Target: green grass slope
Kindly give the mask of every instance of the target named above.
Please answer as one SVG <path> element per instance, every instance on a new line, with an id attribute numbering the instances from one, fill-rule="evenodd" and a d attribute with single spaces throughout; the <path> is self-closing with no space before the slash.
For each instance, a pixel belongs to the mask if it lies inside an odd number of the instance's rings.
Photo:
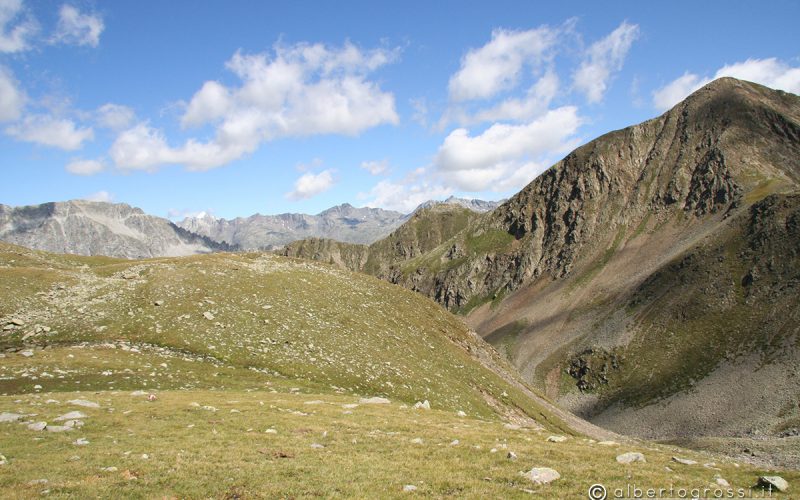
<path id="1" fill-rule="evenodd" d="M 22 327 L 10 323 L 0 341 L 0 347 L 20 350 L 28 346 L 51 347 L 119 342 L 135 346 L 152 346 L 209 360 L 217 365 L 251 370 L 289 379 L 301 379 L 340 392 L 386 396 L 412 403 L 426 399 L 435 407 L 490 417 L 493 401 L 508 398 L 507 405 L 535 415 L 538 410 L 510 384 L 478 362 L 475 353 L 484 350 L 482 341 L 469 332 L 463 323 L 423 297 L 371 277 L 346 272 L 327 265 L 293 260 L 264 254 L 217 254 L 185 258 L 135 261 L 55 256 L 2 244 L 0 255 L 0 313 L 3 323 L 13 320 L 24 322 Z M 19 390 L 32 390 L 31 384 Z"/>
<path id="2" fill-rule="evenodd" d="M 621 444 L 601 444 L 580 434 L 595 431 L 553 407 L 527 389 L 501 359 L 456 318 L 423 297 L 368 276 L 352 274 L 327 265 L 260 254 L 220 254 L 183 258 L 134 261 L 54 255 L 3 244 L 0 248 L 0 322 L 3 327 L 0 368 L 0 494 L 3 498 L 62 497 L 296 498 L 300 497 L 385 498 L 408 496 L 405 486 L 415 486 L 417 495 L 512 499 L 534 493 L 551 498 L 581 497 L 595 481 L 616 489 L 632 481 L 657 487 L 712 488 L 718 475 L 726 478 L 734 488 L 750 488 L 766 470 L 701 453 L 617 438 Z M 557 469 L 562 479 L 539 486 L 520 474 L 536 466 Z M 30 423 L 43 422 L 58 431 L 59 417 L 73 411 L 82 412 L 71 431 L 53 432 L 28 428 Z M 643 451 L 648 463 L 622 465 L 614 459 L 624 451 Z M 675 465 L 672 455 L 695 459 L 696 466 Z M 367 404 L 362 398 L 386 396 L 390 404 Z M 432 410 L 413 409 L 413 402 L 429 399 Z M 794 484 L 800 479 L 797 472 L 777 472 Z M 566 442 L 547 442 L 551 433 L 568 436 Z"/>

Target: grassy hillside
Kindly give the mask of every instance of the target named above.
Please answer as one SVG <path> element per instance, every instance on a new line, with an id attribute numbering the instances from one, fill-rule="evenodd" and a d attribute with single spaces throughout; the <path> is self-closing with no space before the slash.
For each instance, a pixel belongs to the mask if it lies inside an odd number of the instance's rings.
<path id="1" fill-rule="evenodd" d="M 2 282 L 0 286 L 0 313 L 4 321 L 17 320 L 24 324 L 17 327 L 11 322 L 0 343 L 3 348 L 21 349 L 28 344 L 50 347 L 121 342 L 135 346 L 154 346 L 179 354 L 184 353 L 226 367 L 253 370 L 275 377 L 304 380 L 338 392 L 387 396 L 408 402 L 428 399 L 434 407 L 487 417 L 493 414 L 493 401 L 507 399 L 503 404 L 536 415 L 538 411 L 519 391 L 477 361 L 476 354 L 484 350 L 482 342 L 457 319 L 418 295 L 367 276 L 348 273 L 327 265 L 285 259 L 265 254 L 217 254 L 187 258 L 134 261 L 58 256 L 2 245 L 0 255 Z M 20 390 L 32 390 L 31 384 Z"/>
<path id="2" fill-rule="evenodd" d="M 406 485 L 417 487 L 416 493 L 433 496 L 521 497 L 533 492 L 550 497 L 582 496 L 590 484 L 600 482 L 615 488 L 634 478 L 639 484 L 708 486 L 721 474 L 735 487 L 750 487 L 764 470 L 707 455 L 617 438 L 618 444 L 601 444 L 580 434 L 598 431 L 566 415 L 526 389 L 493 351 L 441 307 L 418 295 L 367 276 L 348 273 L 330 266 L 259 254 L 218 255 L 136 261 L 52 255 L 3 244 L 0 250 L 0 322 L 3 326 L 0 371 L 0 493 L 4 498 L 101 496 L 255 498 L 328 496 L 351 497 L 400 497 Z M 549 485 L 536 485 L 519 473 L 537 466 L 557 469 L 562 478 Z M 624 451 L 643 451 L 648 463 L 623 465 L 613 459 Z M 695 466 L 676 465 L 670 458 L 675 454 L 699 461 Z M 81 412 L 71 424 L 57 418 L 75 410 Z M 370 404 L 364 398 L 387 397 L 389 404 Z M 412 408 L 419 400 L 430 400 L 431 410 Z M 565 443 L 546 441 L 553 434 L 567 436 Z M 779 472 L 791 483 L 800 479 L 796 473 Z M 49 431 L 28 426 L 44 421 Z"/>

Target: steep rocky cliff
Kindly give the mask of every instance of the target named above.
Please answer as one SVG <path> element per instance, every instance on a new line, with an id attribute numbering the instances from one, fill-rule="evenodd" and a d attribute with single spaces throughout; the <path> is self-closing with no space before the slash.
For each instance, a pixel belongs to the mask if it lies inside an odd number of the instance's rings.
<path id="1" fill-rule="evenodd" d="M 797 229 L 800 176 L 800 97 L 727 77 L 710 83 L 663 115 L 643 123 L 605 135 L 575 150 L 498 208 L 468 222 L 462 231 L 440 235 L 436 247 L 420 253 L 407 244 L 403 258 L 362 269 L 428 296 L 452 310 L 465 314 L 468 323 L 514 362 L 521 372 L 564 406 L 618 432 L 665 439 L 705 436 L 782 436 L 800 432 L 800 304 L 797 293 L 800 239 Z"/>
<path id="2" fill-rule="evenodd" d="M 797 96 L 728 78 L 714 81 L 659 118 L 602 136 L 571 153 L 505 203 L 473 225 L 442 248 L 420 260 L 410 274 L 408 268 L 396 270 L 393 280 L 430 296 L 452 310 L 463 309 L 515 289 L 540 275 L 559 280 L 573 274 L 581 267 L 592 273 L 605 262 L 628 233 L 677 218 L 689 228 L 709 219 L 719 220 L 729 212 L 769 193 L 793 189 L 797 185 L 800 124 Z M 475 242 L 489 246 L 473 252 Z M 594 261 L 594 268 L 585 264 Z"/>

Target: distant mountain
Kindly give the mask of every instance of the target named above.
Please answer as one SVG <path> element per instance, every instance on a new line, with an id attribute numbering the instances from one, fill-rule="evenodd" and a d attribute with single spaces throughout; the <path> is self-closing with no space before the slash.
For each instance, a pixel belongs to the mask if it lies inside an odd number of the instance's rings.
<path id="1" fill-rule="evenodd" d="M 274 249 L 307 238 L 331 240 L 347 243 L 368 245 L 387 236 L 410 218 L 410 214 L 376 208 L 357 208 L 345 203 L 326 210 L 316 215 L 289 213 L 274 215 L 264 215 L 258 214 L 248 217 L 229 220 L 214 217 L 206 213 L 187 218 L 177 224 L 185 229 L 208 237 L 218 242 L 225 242 L 246 249 Z M 414 212 L 437 205 L 456 205 L 480 213 L 493 209 L 499 202 L 450 197 L 443 201 L 429 201 L 420 205 Z"/>
<path id="2" fill-rule="evenodd" d="M 451 196 L 442 201 L 430 200 L 419 205 L 414 211 L 415 212 L 421 209 L 443 204 L 448 205 L 457 205 L 479 213 L 487 212 L 493 210 L 506 200 L 493 201 L 489 201 L 474 199 L 458 198 L 454 196 Z"/>
<path id="3" fill-rule="evenodd" d="M 280 255 L 327 262 L 349 270 L 365 272 L 391 281 L 398 266 L 403 267 L 413 266 L 415 260 L 431 251 L 481 217 L 482 213 L 466 208 L 461 202 L 428 202 L 417 208 L 402 225 L 397 228 L 388 236 L 369 245 L 352 244 L 324 238 L 310 238 L 291 243 L 277 251 Z"/>
<path id="4" fill-rule="evenodd" d="M 142 210 L 128 205 L 76 200 L 63 202 L 54 202 L 31 206 L 13 207 L 0 204 L 0 240 L 30 248 L 54 252 L 87 255 L 103 255 L 115 257 L 134 258 L 190 255 L 232 249 L 228 246 L 190 232 L 165 219 L 145 214 Z"/>
<path id="5" fill-rule="evenodd" d="M 256 214 L 246 218 L 241 217 L 230 220 L 214 217 L 208 214 L 187 218 L 177 223 L 180 227 L 220 242 L 225 242 L 246 249 L 269 249 L 283 246 L 288 243 L 310 237 L 330 238 L 345 242 L 356 243 L 370 243 L 387 235 L 405 220 L 406 215 L 398 212 L 374 208 L 357 208 L 346 203 L 326 210 L 316 215 L 289 213 L 274 215 L 266 215 Z"/>

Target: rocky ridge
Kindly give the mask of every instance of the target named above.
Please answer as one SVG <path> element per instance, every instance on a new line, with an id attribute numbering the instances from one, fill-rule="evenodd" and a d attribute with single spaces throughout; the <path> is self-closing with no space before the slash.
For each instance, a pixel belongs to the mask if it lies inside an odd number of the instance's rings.
<path id="1" fill-rule="evenodd" d="M 309 237 L 330 238 L 345 242 L 361 244 L 370 243 L 387 235 L 405 221 L 406 215 L 398 212 L 374 208 L 356 208 L 349 204 L 341 204 L 315 215 L 288 213 L 276 215 L 266 215 L 256 214 L 249 217 L 241 217 L 229 220 L 215 217 L 208 214 L 187 218 L 177 223 L 181 227 L 219 242 L 225 242 L 249 250 L 269 250 Z"/>
<path id="2" fill-rule="evenodd" d="M 234 248 L 190 232 L 173 224 L 168 220 L 145 214 L 142 210 L 123 204 L 75 200 L 64 202 L 55 202 L 32 206 L 12 207 L 0 204 L 0 240 L 31 248 L 55 252 L 85 255 L 100 255 L 129 258 L 137 258 L 163 256 L 178 256 L 229 250 Z"/>

